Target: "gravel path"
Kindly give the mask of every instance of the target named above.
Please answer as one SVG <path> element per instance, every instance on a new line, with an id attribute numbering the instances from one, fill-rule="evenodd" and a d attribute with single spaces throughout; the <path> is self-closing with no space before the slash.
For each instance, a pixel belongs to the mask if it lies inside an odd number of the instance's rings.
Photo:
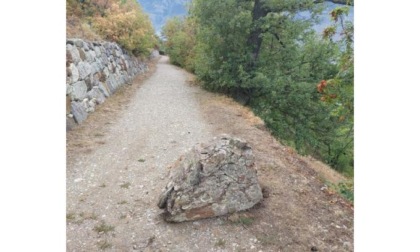
<path id="1" fill-rule="evenodd" d="M 211 130 L 200 114 L 197 97 L 202 90 L 187 84 L 187 72 L 168 64 L 168 57 L 162 57 L 158 63 L 156 73 L 143 83 L 121 115 L 112 125 L 109 131 L 103 138 L 103 144 L 91 152 L 67 161 L 67 251 L 100 251 L 105 249 L 111 251 L 219 251 L 224 248 L 229 250 L 255 248 L 256 238 L 241 226 L 235 225 L 226 226 L 223 219 L 214 219 L 178 224 L 168 224 L 159 217 L 161 210 L 156 207 L 158 195 L 167 182 L 168 171 L 167 167 L 196 143 L 209 141 L 212 137 Z"/>

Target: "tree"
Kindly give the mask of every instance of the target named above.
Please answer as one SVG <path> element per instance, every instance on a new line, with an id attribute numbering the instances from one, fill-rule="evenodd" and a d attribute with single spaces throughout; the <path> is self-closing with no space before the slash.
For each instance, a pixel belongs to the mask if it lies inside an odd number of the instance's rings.
<path id="1" fill-rule="evenodd" d="M 175 17 L 168 20 L 162 30 L 163 35 L 165 40 L 165 47 L 166 51 L 171 57 L 171 62 L 176 65 L 186 68 L 187 70 L 194 71 L 194 66 L 193 62 L 194 56 L 194 50 L 192 50 L 196 44 L 195 37 L 195 25 L 194 20 L 190 18 L 182 19 L 178 17 Z"/>
<path id="2" fill-rule="evenodd" d="M 168 51 L 173 61 L 183 66 L 186 60 L 193 61 L 193 69 L 205 88 L 230 95 L 242 103 L 250 106 L 263 119 L 274 135 L 284 142 L 294 147 L 301 153 L 310 154 L 327 162 L 340 171 L 352 171 L 352 117 L 347 115 L 352 107 L 352 84 L 344 85 L 344 83 L 352 83 L 352 50 L 347 49 L 343 55 L 343 43 L 321 38 L 312 28 L 317 16 L 322 10 L 322 5 L 315 4 L 313 0 L 216 0 L 212 1 L 200 0 L 193 0 L 191 6 L 188 20 L 193 20 L 194 32 L 188 35 L 182 31 L 186 21 L 172 20 L 166 26 L 165 34 L 169 47 Z M 310 13 L 309 19 L 299 15 L 303 11 Z M 188 52 L 184 51 L 189 36 L 194 37 L 188 44 Z M 326 33 L 334 34 L 335 28 L 329 28 Z M 337 11 L 334 15 L 339 16 L 345 12 Z"/>
<path id="3" fill-rule="evenodd" d="M 86 31 L 81 34 L 81 37 L 87 39 L 98 39 L 99 36 L 102 39 L 116 42 L 128 51 L 136 56 L 143 55 L 148 55 L 150 50 L 154 47 L 157 41 L 150 19 L 144 12 L 139 4 L 136 0 L 79 0 L 67 0 L 67 20 L 68 36 L 75 36 L 80 37 L 79 30 Z"/>
<path id="4" fill-rule="evenodd" d="M 108 8 L 98 15 L 93 18 L 94 26 L 99 33 L 107 40 L 114 41 L 121 45 L 136 56 L 148 54 L 150 49 L 157 43 L 157 41 L 154 35 L 154 31 L 150 20 L 135 0 L 126 0 L 118 3 L 113 1 Z"/>
<path id="5" fill-rule="evenodd" d="M 334 25 L 327 27 L 324 31 L 324 39 L 331 41 L 334 36 L 340 28 L 341 32 L 339 38 L 338 43 L 341 49 L 338 59 L 338 64 L 339 70 L 334 77 L 325 81 L 324 87 L 320 92 L 322 95 L 321 99 L 330 106 L 338 119 L 340 123 L 336 130 L 342 134 L 336 138 L 336 147 L 332 151 L 329 162 L 334 166 L 339 167 L 344 167 L 345 165 L 339 163 L 344 162 L 353 162 L 353 150 L 354 132 L 353 128 L 354 120 L 354 51 L 353 47 L 354 33 L 353 23 L 344 20 L 344 16 L 349 14 L 349 7 L 338 7 L 330 13 L 332 21 L 334 21 Z"/>

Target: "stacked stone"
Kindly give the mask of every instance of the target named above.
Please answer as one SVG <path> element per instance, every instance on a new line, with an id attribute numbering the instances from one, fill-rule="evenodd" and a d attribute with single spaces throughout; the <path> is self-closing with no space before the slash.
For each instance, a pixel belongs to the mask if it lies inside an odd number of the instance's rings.
<path id="1" fill-rule="evenodd" d="M 95 106 L 102 103 L 122 85 L 130 83 L 136 75 L 146 72 L 148 69 L 146 64 L 133 56 L 129 56 L 127 52 L 121 48 L 116 43 L 106 42 L 91 42 L 78 39 L 67 39 L 66 47 L 67 51 L 66 64 L 67 69 L 66 88 L 66 95 L 70 105 L 67 114 L 68 126 L 70 121 L 80 124 L 87 118 L 88 114 L 95 111 Z"/>

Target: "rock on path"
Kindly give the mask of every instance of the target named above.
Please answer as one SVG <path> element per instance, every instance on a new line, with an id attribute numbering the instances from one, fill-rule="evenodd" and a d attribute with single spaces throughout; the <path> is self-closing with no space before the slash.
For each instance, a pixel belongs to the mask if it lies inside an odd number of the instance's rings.
<path id="1" fill-rule="evenodd" d="M 226 135 L 217 138 L 211 143 L 205 143 L 194 146 L 188 153 L 180 158 L 171 168 L 170 181 L 163 190 L 158 203 L 159 208 L 165 209 L 165 220 L 175 222 L 179 222 L 195 220 L 225 215 L 249 209 L 258 203 L 263 199 L 262 191 L 258 181 L 252 149 L 245 140 Z"/>

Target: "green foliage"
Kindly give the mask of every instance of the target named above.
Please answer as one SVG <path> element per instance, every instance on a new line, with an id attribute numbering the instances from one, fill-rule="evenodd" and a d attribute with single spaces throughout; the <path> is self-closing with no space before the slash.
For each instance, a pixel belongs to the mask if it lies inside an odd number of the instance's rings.
<path id="1" fill-rule="evenodd" d="M 336 43 L 341 49 L 338 54 L 337 59 L 338 72 L 331 78 L 327 80 L 325 88 L 320 92 L 324 101 L 331 109 L 331 113 L 339 118 L 340 124 L 335 130 L 340 134 L 339 140 L 332 149 L 329 161 L 331 165 L 352 176 L 353 174 L 353 148 L 354 100 L 354 72 L 353 27 L 353 23 L 344 21 L 343 17 L 348 14 L 349 7 L 340 7 L 333 10 L 330 14 L 332 19 L 336 24 L 325 29 L 336 32 L 339 26 L 342 30 L 339 41 Z M 324 31 L 324 39 L 331 41 L 331 37 L 336 33 L 332 33 L 326 37 Z"/>
<path id="2" fill-rule="evenodd" d="M 325 30 L 323 39 L 311 28 L 322 8 L 311 0 L 282 1 L 278 0 L 216 0 L 212 1 L 200 0 L 193 0 L 190 9 L 190 13 L 187 19 L 171 19 L 163 29 L 167 40 L 167 51 L 174 63 L 194 71 L 206 89 L 229 94 L 252 107 L 256 114 L 262 117 L 275 136 L 304 154 L 310 154 L 325 161 L 338 170 L 351 176 L 353 172 L 353 75 L 352 24 L 343 22 L 342 18 L 348 11 L 347 7 L 340 7 L 330 14 L 336 25 Z M 340 41 L 336 42 L 331 38 L 338 30 L 338 24 L 344 31 Z M 298 13 L 305 10 L 313 14 L 307 19 L 301 18 Z M 191 28 L 188 33 L 185 27 Z"/>
<path id="3" fill-rule="evenodd" d="M 187 70 L 194 71 L 194 67 L 192 61 L 194 57 L 194 51 L 192 50 L 195 44 L 195 25 L 193 19 L 180 19 L 179 17 L 175 17 L 168 20 L 162 31 L 163 35 L 166 39 L 164 44 L 165 52 L 171 56 L 171 63 L 186 68 Z"/>
<path id="4" fill-rule="evenodd" d="M 354 180 L 352 179 L 345 182 L 341 182 L 337 184 L 327 183 L 328 187 L 329 187 L 333 190 L 341 195 L 346 199 L 351 202 L 354 202 Z"/>
<path id="5" fill-rule="evenodd" d="M 354 202 L 354 181 L 352 181 L 348 183 L 340 183 L 338 186 L 338 190 L 341 195 L 345 198 L 352 202 Z"/>
<path id="6" fill-rule="evenodd" d="M 239 220 L 238 224 L 239 223 L 243 225 L 248 226 L 252 225 L 253 221 L 254 223 L 254 218 L 248 217 L 247 217 L 243 216 L 245 217 L 240 217 Z"/>

